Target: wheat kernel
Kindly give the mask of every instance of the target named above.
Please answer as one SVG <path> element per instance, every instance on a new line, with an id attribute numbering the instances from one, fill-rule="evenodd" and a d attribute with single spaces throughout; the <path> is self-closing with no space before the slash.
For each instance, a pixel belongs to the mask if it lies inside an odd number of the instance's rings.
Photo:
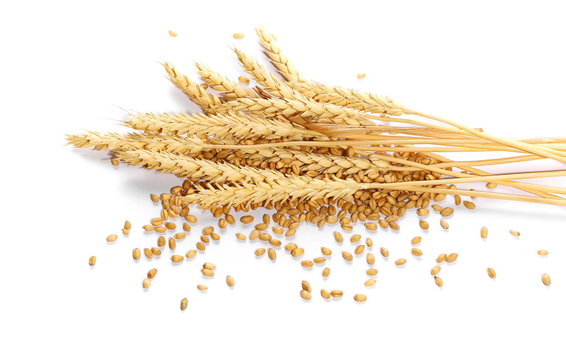
<path id="1" fill-rule="evenodd" d="M 184 311 L 187 309 L 188 305 L 188 300 L 187 298 L 183 298 L 181 301 L 180 308 L 183 312 Z"/>
<path id="2" fill-rule="evenodd" d="M 436 285 L 439 287 L 443 287 L 443 281 L 440 277 L 436 276 L 434 276 L 434 280 Z"/>
<path id="3" fill-rule="evenodd" d="M 358 245 L 355 249 L 354 253 L 357 255 L 359 255 L 363 253 L 365 249 L 365 245 Z"/>
<path id="4" fill-rule="evenodd" d="M 372 239 L 370 238 L 366 238 L 366 246 L 369 247 L 373 247 L 374 244 Z"/>
<path id="5" fill-rule="evenodd" d="M 264 248 L 259 248 L 255 250 L 255 255 L 259 257 L 265 254 L 266 253 L 266 249 Z"/>
<path id="6" fill-rule="evenodd" d="M 155 227 L 152 225 L 144 225 L 143 228 L 146 232 L 150 232 L 155 230 Z"/>
<path id="7" fill-rule="evenodd" d="M 383 257 L 387 257 L 389 256 L 389 252 L 388 249 L 387 249 L 383 247 L 381 247 L 380 250 L 380 252 Z"/>
<path id="8" fill-rule="evenodd" d="M 272 239 L 272 236 L 270 234 L 266 233 L 260 233 L 259 238 L 260 240 L 264 241 L 268 241 Z"/>
<path id="9" fill-rule="evenodd" d="M 458 254 L 456 253 L 452 253 L 447 255 L 446 260 L 447 263 L 452 263 L 456 261 L 458 257 Z"/>
<path id="10" fill-rule="evenodd" d="M 307 268 L 312 268 L 314 264 L 313 261 L 309 260 L 302 260 L 301 263 L 302 267 Z"/>
<path id="11" fill-rule="evenodd" d="M 148 271 L 147 276 L 147 278 L 152 279 L 155 277 L 158 271 L 156 268 L 152 268 L 152 269 Z"/>
<path id="12" fill-rule="evenodd" d="M 209 289 L 208 288 L 206 285 L 199 284 L 198 286 L 197 284 L 197 289 L 201 291 L 205 291 Z"/>
<path id="13" fill-rule="evenodd" d="M 159 202 L 159 197 L 155 194 L 150 194 L 150 198 L 152 202 L 156 203 Z"/>
<path id="14" fill-rule="evenodd" d="M 307 301 L 309 301 L 313 298 L 312 297 L 311 293 L 305 290 L 301 290 L 300 293 L 301 298 L 302 298 Z"/>
<path id="15" fill-rule="evenodd" d="M 366 261 L 368 265 L 372 265 L 375 264 L 375 257 L 372 253 L 368 253 L 366 256 Z"/>
<path id="16" fill-rule="evenodd" d="M 413 238 L 412 237 L 411 244 L 413 245 L 417 245 L 421 243 L 422 237 L 418 236 L 417 236 Z"/>
<path id="17" fill-rule="evenodd" d="M 395 261 L 395 265 L 400 266 L 402 266 L 406 264 L 406 259 L 404 258 L 400 258 Z"/>
<path id="18" fill-rule="evenodd" d="M 243 241 L 247 239 L 246 235 L 245 235 L 241 233 L 236 233 L 236 238 L 239 240 Z"/>
<path id="19" fill-rule="evenodd" d="M 303 255 L 305 250 L 302 248 L 297 248 L 291 251 L 291 255 L 294 257 L 299 257 Z"/>
<path id="20" fill-rule="evenodd" d="M 429 215 L 430 211 L 429 210 L 424 208 L 421 208 L 417 210 L 417 215 L 420 216 L 425 216 Z"/>
<path id="21" fill-rule="evenodd" d="M 174 256 L 170 256 L 172 257 L 170 258 L 172 262 L 177 263 L 182 262 L 184 259 L 184 257 L 180 255 L 172 255 Z"/>
<path id="22" fill-rule="evenodd" d="M 250 240 L 255 240 L 259 237 L 260 233 L 258 230 L 254 230 L 250 232 L 249 237 Z"/>
<path id="23" fill-rule="evenodd" d="M 244 34 L 240 32 L 241 33 L 234 33 L 233 36 L 234 39 L 242 39 L 246 36 Z"/>
<path id="24" fill-rule="evenodd" d="M 202 271 L 200 272 L 204 275 L 203 276 L 209 277 L 213 277 L 214 275 L 214 271 L 213 271 L 209 269 L 204 268 L 200 270 Z"/>
<path id="25" fill-rule="evenodd" d="M 168 245 L 170 250 L 175 250 L 176 248 L 176 241 L 173 237 L 169 238 Z"/>
<path id="26" fill-rule="evenodd" d="M 285 250 L 286 250 L 290 252 L 294 250 L 299 247 L 294 243 L 289 243 L 285 246 Z"/>
<path id="27" fill-rule="evenodd" d="M 480 235 L 482 239 L 486 239 L 488 235 L 488 228 L 486 227 L 482 227 L 480 233 Z"/>
<path id="28" fill-rule="evenodd" d="M 365 281 L 364 285 L 367 287 L 371 287 L 375 285 L 376 284 L 376 280 L 374 279 L 367 279 L 369 280 Z"/>
<path id="29" fill-rule="evenodd" d="M 342 256 L 344 260 L 348 261 L 352 261 L 353 259 L 353 255 L 349 252 L 345 251 L 342 251 Z"/>
<path id="30" fill-rule="evenodd" d="M 186 216 L 185 220 L 190 223 L 195 223 L 197 222 L 197 218 L 193 215 L 190 215 Z"/>
<path id="31" fill-rule="evenodd" d="M 335 231 L 334 234 L 334 238 L 337 243 L 342 243 L 343 241 L 343 237 L 341 233 Z"/>
<path id="32" fill-rule="evenodd" d="M 312 289 L 308 281 L 304 280 L 301 282 L 301 286 L 303 290 L 310 292 L 312 292 Z"/>
<path id="33" fill-rule="evenodd" d="M 254 221 L 254 217 L 249 215 L 248 215 L 240 217 L 240 221 L 241 223 L 248 224 Z"/>
<path id="34" fill-rule="evenodd" d="M 367 300 L 367 296 L 363 294 L 355 294 L 357 295 L 353 295 L 355 296 L 353 297 L 356 302 L 365 302 Z"/>
<path id="35" fill-rule="evenodd" d="M 370 276 L 376 276 L 378 272 L 378 270 L 376 269 L 368 269 L 366 272 L 367 275 Z"/>
<path id="36" fill-rule="evenodd" d="M 289 229 L 285 234 L 286 237 L 293 237 L 295 235 L 296 231 L 295 229 Z"/>
<path id="37" fill-rule="evenodd" d="M 496 277 L 496 273 L 494 269 L 489 267 L 487 269 L 487 273 L 490 278 L 495 279 Z"/>
<path id="38" fill-rule="evenodd" d="M 331 295 L 332 294 L 328 291 L 324 289 L 321 289 L 321 296 L 325 299 L 330 299 Z"/>
<path id="39" fill-rule="evenodd" d="M 269 259 L 273 260 L 274 261 L 276 260 L 277 256 L 276 252 L 273 248 L 269 248 L 267 251 L 267 252 Z"/>
<path id="40" fill-rule="evenodd" d="M 440 226 L 444 229 L 446 230 L 449 229 L 449 224 L 446 220 L 442 219 L 440 221 Z"/>
<path id="41" fill-rule="evenodd" d="M 464 206 L 469 209 L 474 209 L 476 208 L 476 204 L 472 202 L 468 201 L 463 201 Z"/>
<path id="42" fill-rule="evenodd" d="M 164 236 L 159 236 L 157 240 L 157 245 L 158 247 L 162 247 L 165 246 L 166 242 L 166 240 Z"/>
<path id="43" fill-rule="evenodd" d="M 326 256 L 330 256 L 332 254 L 332 250 L 328 248 L 324 247 L 321 247 L 321 253 Z"/>
<path id="44" fill-rule="evenodd" d="M 313 259 L 313 262 L 316 264 L 322 264 L 326 262 L 326 258 L 322 257 L 317 257 Z"/>
<path id="45" fill-rule="evenodd" d="M 176 233 L 174 236 L 175 239 L 177 240 L 181 240 L 185 238 L 186 238 L 186 234 L 184 233 Z"/>
<path id="46" fill-rule="evenodd" d="M 435 275 L 439 273 L 441 269 L 441 267 L 437 265 L 432 268 L 430 273 L 434 276 Z"/>
<path id="47" fill-rule="evenodd" d="M 212 234 L 214 231 L 214 227 L 210 226 L 208 226 L 202 229 L 202 235 L 203 235 L 207 236 Z"/>
<path id="48" fill-rule="evenodd" d="M 422 250 L 421 250 L 417 248 L 413 248 L 411 249 L 411 253 L 414 257 L 415 256 L 419 257 L 423 255 L 423 254 Z"/>
<path id="49" fill-rule="evenodd" d="M 276 239 L 270 239 L 269 241 L 270 245 L 274 246 L 275 247 L 279 247 L 283 244 L 282 243 L 280 240 Z"/>
<path id="50" fill-rule="evenodd" d="M 250 83 L 250 79 L 247 77 L 242 75 L 238 77 L 239 82 L 241 82 L 243 84 L 248 85 Z"/>
<path id="51" fill-rule="evenodd" d="M 93 256 L 89 257 L 89 266 L 95 266 L 96 262 L 96 256 Z"/>
<path id="52" fill-rule="evenodd" d="M 446 261 L 447 255 L 443 253 L 444 254 L 439 254 L 436 259 L 436 262 L 439 263 Z"/>
<path id="53" fill-rule="evenodd" d="M 512 236 L 518 237 L 520 236 L 520 232 L 516 230 L 511 230 L 509 231 Z"/>
<path id="54" fill-rule="evenodd" d="M 353 243 L 359 242 L 361 239 L 361 235 L 357 234 L 353 235 L 352 236 L 350 239 L 350 242 Z"/>
<path id="55" fill-rule="evenodd" d="M 155 256 L 160 256 L 162 252 L 161 251 L 160 249 L 156 247 L 152 247 L 151 249 L 151 253 Z"/>
<path id="56" fill-rule="evenodd" d="M 268 227 L 268 225 L 264 223 L 260 223 L 260 224 L 255 225 L 255 229 L 261 231 L 263 231 L 267 229 Z"/>
<path id="57" fill-rule="evenodd" d="M 375 223 L 365 223 L 364 225 L 367 230 L 373 231 L 377 230 L 377 224 Z"/>
<path id="58" fill-rule="evenodd" d="M 545 273 L 543 275 L 542 273 L 541 279 L 543 283 L 545 286 L 549 286 L 551 283 L 551 279 L 549 275 Z"/>
<path id="59" fill-rule="evenodd" d="M 226 278 L 226 283 L 230 288 L 234 287 L 235 283 L 235 281 L 233 277 L 229 275 Z"/>
<path id="60" fill-rule="evenodd" d="M 331 292 L 331 296 L 334 298 L 341 298 L 343 295 L 343 291 L 341 290 L 332 290 Z"/>
<path id="61" fill-rule="evenodd" d="M 454 213 L 454 209 L 450 207 L 446 207 L 448 208 L 444 208 L 440 213 L 440 215 L 444 217 L 448 217 L 452 215 Z"/>
<path id="62" fill-rule="evenodd" d="M 214 270 L 216 269 L 216 265 L 212 263 L 208 262 L 205 262 L 202 267 L 203 269 Z"/>
<path id="63" fill-rule="evenodd" d="M 364 79 L 366 76 L 366 74 L 364 73 L 358 73 L 357 75 L 357 79 Z"/>
<path id="64" fill-rule="evenodd" d="M 187 223 L 183 223 L 182 227 L 183 229 L 183 231 L 188 232 L 192 231 L 191 230 L 191 226 Z"/>
<path id="65" fill-rule="evenodd" d="M 178 34 L 175 32 L 171 30 L 169 30 L 168 33 L 171 37 L 177 37 Z M 182 310 L 184 310 L 183 308 Z"/>
<path id="66" fill-rule="evenodd" d="M 141 256 L 141 252 L 139 248 L 134 248 L 132 251 L 132 256 L 134 260 L 139 260 Z"/>
<path id="67" fill-rule="evenodd" d="M 220 240 L 220 235 L 217 233 L 213 232 L 210 236 L 213 240 L 218 241 Z"/>
<path id="68" fill-rule="evenodd" d="M 331 271 L 330 268 L 326 267 L 325 267 L 322 272 L 322 276 L 326 278 L 327 277 L 329 276 Z"/>
<path id="69" fill-rule="evenodd" d="M 234 216 L 230 214 L 226 214 L 225 217 L 226 221 L 230 224 L 232 225 L 235 224 L 235 220 Z"/>
<path id="70" fill-rule="evenodd" d="M 273 226 L 272 229 L 273 233 L 278 234 L 280 235 L 284 233 L 284 229 L 282 227 L 278 226 Z"/>
<path id="71" fill-rule="evenodd" d="M 540 249 L 542 250 L 538 250 L 537 253 L 537 254 L 541 256 L 545 256 L 549 254 L 550 253 L 546 250 Z"/>
<path id="72" fill-rule="evenodd" d="M 197 251 L 193 249 L 191 250 L 189 250 L 185 255 L 185 257 L 189 259 L 193 258 L 197 255 Z"/>
<path id="73" fill-rule="evenodd" d="M 429 228 L 429 223 L 427 221 L 423 220 L 419 220 L 419 226 L 424 230 L 428 230 Z"/>
<path id="74" fill-rule="evenodd" d="M 106 241 L 109 242 L 113 242 L 117 240 L 118 236 L 116 234 L 112 234 L 108 236 L 107 235 Z"/>
<path id="75" fill-rule="evenodd" d="M 152 249 L 146 248 L 144 248 L 144 255 L 149 259 L 153 258 L 153 254 L 151 250 Z"/>
<path id="76" fill-rule="evenodd" d="M 142 282 L 142 286 L 144 289 L 148 289 L 151 285 L 151 280 L 149 278 L 145 278 Z"/>
<path id="77" fill-rule="evenodd" d="M 170 230 L 172 230 L 176 229 L 176 224 L 171 222 L 166 222 L 165 225 L 166 228 Z"/>

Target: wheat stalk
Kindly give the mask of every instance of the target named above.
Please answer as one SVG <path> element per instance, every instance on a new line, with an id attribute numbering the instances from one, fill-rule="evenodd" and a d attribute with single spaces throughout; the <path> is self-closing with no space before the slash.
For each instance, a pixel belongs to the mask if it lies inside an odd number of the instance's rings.
<path id="1" fill-rule="evenodd" d="M 137 113 L 131 115 L 124 125 L 141 131 L 178 135 L 185 135 L 189 136 L 200 135 L 222 139 L 235 139 L 242 140 L 260 138 L 272 140 L 281 138 L 296 140 L 307 138 L 330 139 L 326 136 L 314 131 L 308 130 L 297 124 L 288 121 L 271 118 L 267 118 L 240 113 L 218 114 L 214 115 L 178 113 L 174 114 L 168 113 Z"/>
<path id="2" fill-rule="evenodd" d="M 228 99 L 244 98 L 249 97 L 254 98 L 258 96 L 254 91 L 241 85 L 214 71 L 202 64 L 196 63 L 195 65 L 197 68 L 202 80 L 215 90 L 220 91 L 223 96 Z"/>

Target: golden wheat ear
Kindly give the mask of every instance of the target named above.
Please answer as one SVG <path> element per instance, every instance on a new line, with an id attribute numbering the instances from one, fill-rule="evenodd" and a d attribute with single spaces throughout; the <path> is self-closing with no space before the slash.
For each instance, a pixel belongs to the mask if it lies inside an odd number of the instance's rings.
<path id="1" fill-rule="evenodd" d="M 288 82 L 300 82 L 305 81 L 286 56 L 281 51 L 274 36 L 268 33 L 265 29 L 258 27 L 256 31 L 257 36 L 265 54 L 271 63 L 277 70 L 279 74 Z"/>

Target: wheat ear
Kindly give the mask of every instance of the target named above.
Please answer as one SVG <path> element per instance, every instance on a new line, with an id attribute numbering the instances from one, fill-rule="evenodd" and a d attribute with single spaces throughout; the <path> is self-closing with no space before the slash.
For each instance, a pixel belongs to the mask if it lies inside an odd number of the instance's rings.
<path id="1" fill-rule="evenodd" d="M 259 27 L 256 30 L 260 43 L 264 50 L 264 54 L 268 57 L 273 66 L 277 69 L 279 74 L 287 81 L 292 82 L 301 82 L 305 80 L 303 78 L 289 60 L 281 51 L 276 41 L 272 35 L 266 32 L 263 28 Z"/>
<path id="2" fill-rule="evenodd" d="M 232 139 L 243 140 L 261 138 L 271 140 L 283 138 L 297 140 L 307 138 L 330 139 L 320 133 L 306 129 L 299 125 L 286 120 L 272 119 L 239 113 L 208 115 L 203 114 L 169 113 L 137 113 L 130 115 L 124 125 L 141 131 L 177 135 L 185 135 L 189 136 L 200 135 L 222 139 Z"/>
<path id="3" fill-rule="evenodd" d="M 135 150 L 131 151 L 120 151 L 116 153 L 116 158 L 128 164 L 167 173 L 173 174 L 179 177 L 188 178 L 194 180 L 204 180 L 217 183 L 234 182 L 252 183 L 265 182 L 269 182 L 285 178 L 285 176 L 279 172 L 270 170 L 259 169 L 247 166 L 237 166 L 227 163 L 217 162 L 204 159 L 200 159 L 164 152 L 158 152 L 146 150 Z"/>
<path id="4" fill-rule="evenodd" d="M 352 125 L 374 125 L 374 123 L 365 118 L 364 114 L 351 109 L 338 107 L 312 101 L 274 99 L 248 98 L 242 98 L 222 104 L 214 105 L 210 110 L 221 113 L 244 111 L 256 115 L 271 117 L 283 116 L 284 118 L 302 125 L 310 123 L 340 123 Z"/>
<path id="5" fill-rule="evenodd" d="M 215 95 L 207 92 L 205 88 L 201 85 L 197 84 L 185 75 L 181 74 L 178 70 L 168 63 L 164 63 L 163 65 L 169 76 L 170 81 L 174 84 L 189 97 L 189 99 L 199 106 L 205 111 L 207 111 L 214 106 L 222 103 L 221 99 Z"/>
<path id="6" fill-rule="evenodd" d="M 268 71 L 252 57 L 237 49 L 234 49 L 238 59 L 243 68 L 259 85 L 263 86 L 265 91 L 274 96 L 281 98 L 309 101 L 307 97 L 292 88 L 286 83 L 277 78 L 275 75 Z"/>
<path id="7" fill-rule="evenodd" d="M 197 68 L 202 80 L 215 90 L 220 91 L 222 95 L 228 99 L 244 98 L 249 97 L 257 97 L 258 95 L 252 90 L 243 86 L 212 70 L 208 67 L 197 62 L 195 65 Z"/>
<path id="8" fill-rule="evenodd" d="M 405 113 L 405 108 L 401 105 L 386 97 L 342 87 L 333 87 L 314 82 L 308 81 L 302 77 L 282 52 L 272 35 L 260 28 L 256 30 L 258 37 L 266 55 L 282 77 L 288 81 L 288 85 L 307 97 L 319 102 L 349 107 L 358 110 L 367 112 L 388 114 L 397 116 Z"/>

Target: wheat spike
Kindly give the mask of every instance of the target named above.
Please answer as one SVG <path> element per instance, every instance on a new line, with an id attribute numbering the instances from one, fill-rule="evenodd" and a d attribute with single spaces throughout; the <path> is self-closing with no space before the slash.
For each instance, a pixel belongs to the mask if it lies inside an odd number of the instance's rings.
<path id="1" fill-rule="evenodd" d="M 389 98 L 342 87 L 333 87 L 318 83 L 308 81 L 302 77 L 282 52 L 272 35 L 261 29 L 257 29 L 256 31 L 265 54 L 273 65 L 277 68 L 279 73 L 284 79 L 288 81 L 289 86 L 306 96 L 319 102 L 332 104 L 349 107 L 357 110 L 375 113 L 381 113 L 393 115 L 401 115 L 405 113 L 404 107 Z"/>
<path id="2" fill-rule="evenodd" d="M 226 103 L 213 106 L 210 110 L 221 113 L 244 111 L 256 115 L 271 117 L 283 116 L 284 118 L 302 125 L 310 123 L 339 123 L 353 125 L 374 125 L 374 123 L 364 117 L 364 114 L 348 108 L 341 108 L 331 105 L 310 101 L 273 99 L 249 98 L 241 98 Z"/>
<path id="3" fill-rule="evenodd" d="M 281 51 L 276 41 L 272 35 L 268 33 L 262 28 L 257 28 L 256 31 L 260 42 L 264 50 L 264 54 L 268 57 L 270 61 L 278 71 L 281 76 L 287 81 L 292 82 L 302 82 L 304 79 Z"/>
<path id="4" fill-rule="evenodd" d="M 332 198 L 337 199 L 351 200 L 359 187 L 354 180 L 322 180 L 301 176 L 289 176 L 269 182 L 258 182 L 254 184 L 243 183 L 223 184 L 194 184 L 195 192 L 183 197 L 184 201 L 188 203 L 198 204 L 205 208 L 209 207 L 234 206 L 252 204 L 258 204 L 267 202 L 304 201 Z"/>
<path id="5" fill-rule="evenodd" d="M 357 157 L 347 157 L 278 148 L 245 148 L 236 150 L 223 150 L 223 159 L 230 162 L 241 162 L 242 158 L 254 161 L 275 163 L 280 167 L 289 167 L 294 170 L 297 175 L 299 171 L 313 171 L 317 173 L 332 174 L 340 173 L 346 175 L 356 174 L 360 171 L 378 176 L 380 171 L 387 171 L 390 165 L 386 162 L 381 160 L 373 160 Z M 134 133 L 124 136 L 115 133 L 103 134 L 95 132 L 91 132 L 84 134 L 67 136 L 67 141 L 77 147 L 93 147 L 98 150 L 149 150 L 155 152 L 167 152 L 185 155 L 196 156 L 207 148 L 214 148 L 214 145 L 209 145 L 197 138 L 187 138 L 171 135 L 141 134 Z"/>
<path id="6" fill-rule="evenodd" d="M 202 80 L 215 90 L 220 91 L 225 98 L 229 99 L 233 99 L 245 97 L 257 97 L 258 95 L 254 91 L 243 86 L 212 70 L 206 66 L 198 63 L 194 64 L 197 68 Z"/>
<path id="7" fill-rule="evenodd" d="M 329 139 L 320 133 L 306 129 L 300 125 L 284 120 L 272 119 L 239 113 L 210 115 L 201 114 L 169 113 L 137 113 L 131 115 L 124 125 L 141 131 L 177 135 L 185 135 L 189 136 L 200 135 L 222 139 L 233 139 L 242 140 L 260 138 L 271 140 L 284 138 L 292 140 L 299 140 L 305 138 Z"/>
<path id="8" fill-rule="evenodd" d="M 215 95 L 207 92 L 205 88 L 201 85 L 197 84 L 185 75 L 181 74 L 178 70 L 168 63 L 164 63 L 163 65 L 169 76 L 170 81 L 172 82 L 189 97 L 189 99 L 206 111 L 214 106 L 222 103 L 221 99 Z"/>
<path id="9" fill-rule="evenodd" d="M 253 167 L 243 166 L 236 166 L 231 164 L 200 159 L 164 152 L 158 152 L 146 150 L 135 150 L 131 151 L 120 151 L 116 153 L 116 158 L 129 164 L 176 175 L 194 180 L 204 180 L 217 183 L 234 182 L 250 183 L 263 182 L 270 182 L 279 179 L 284 179 L 286 176 L 277 171 L 258 169 Z"/>
<path id="10" fill-rule="evenodd" d="M 234 49 L 240 63 L 246 72 L 251 76 L 252 76 L 257 83 L 264 87 L 264 90 L 273 95 L 280 98 L 310 101 L 307 97 L 292 88 L 286 83 L 282 81 L 268 71 L 254 59 L 238 49 Z"/>

